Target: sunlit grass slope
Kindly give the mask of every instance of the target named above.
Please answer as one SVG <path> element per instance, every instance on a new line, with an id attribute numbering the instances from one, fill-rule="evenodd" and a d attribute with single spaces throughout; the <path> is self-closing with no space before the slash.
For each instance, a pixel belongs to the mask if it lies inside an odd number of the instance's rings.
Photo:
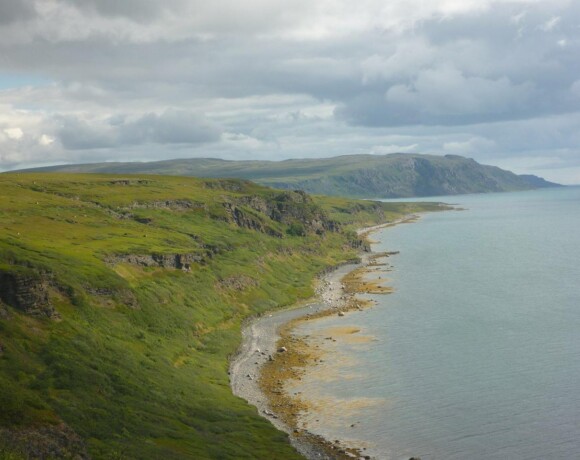
<path id="1" fill-rule="evenodd" d="M 0 175 L 0 458 L 15 458 L 40 452 L 62 457 L 190 459 L 298 458 L 286 439 L 244 401 L 232 395 L 228 382 L 228 359 L 240 341 L 240 324 L 245 317 L 287 305 L 313 295 L 313 278 L 323 269 L 356 256 L 357 239 L 352 228 L 382 222 L 412 211 L 435 209 L 436 205 L 368 202 L 308 196 L 269 189 L 244 181 L 206 180 L 180 177 L 47 174 Z"/>

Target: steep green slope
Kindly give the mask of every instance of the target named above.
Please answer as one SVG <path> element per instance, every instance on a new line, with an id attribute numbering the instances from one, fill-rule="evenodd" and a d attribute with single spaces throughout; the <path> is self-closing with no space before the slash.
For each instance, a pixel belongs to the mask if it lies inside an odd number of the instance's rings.
<path id="1" fill-rule="evenodd" d="M 193 159 L 173 160 L 145 163 L 107 163 L 61 166 L 39 169 L 50 171 L 73 172 L 128 173 L 141 173 L 206 177 L 225 177 L 250 179 L 262 184 L 283 189 L 301 189 L 311 193 L 330 195 L 372 198 L 430 196 L 525 190 L 556 185 L 535 176 L 519 176 L 496 167 L 482 165 L 473 160 L 454 155 L 439 156 L 412 154 L 392 154 L 383 156 L 369 155 L 354 155 L 320 159 L 307 159 L 279 161 L 230 161 L 215 159 Z"/>
<path id="2" fill-rule="evenodd" d="M 241 321 L 246 317 L 289 304 L 312 295 L 312 280 L 323 268 L 353 258 L 362 245 L 351 228 L 389 220 L 409 211 L 440 208 L 433 204 L 384 204 L 307 196 L 302 193 L 277 191 L 239 180 L 205 180 L 179 177 L 48 174 L 13 174 L 0 176 L 0 458 L 96 458 L 231 459 L 298 458 L 286 438 L 243 401 L 232 395 L 228 383 L 228 357 L 239 345 Z"/>

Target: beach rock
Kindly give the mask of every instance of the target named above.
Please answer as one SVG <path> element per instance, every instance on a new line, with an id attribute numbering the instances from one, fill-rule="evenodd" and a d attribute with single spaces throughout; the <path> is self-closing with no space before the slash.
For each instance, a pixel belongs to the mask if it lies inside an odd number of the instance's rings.
<path id="1" fill-rule="evenodd" d="M 345 316 L 344 312 L 340 311 L 338 313 L 339 318 L 340 317 L 341 317 Z"/>

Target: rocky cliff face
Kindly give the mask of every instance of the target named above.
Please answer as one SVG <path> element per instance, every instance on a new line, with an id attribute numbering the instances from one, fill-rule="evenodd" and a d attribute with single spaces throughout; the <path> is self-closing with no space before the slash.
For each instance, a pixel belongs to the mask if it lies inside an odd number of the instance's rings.
<path id="1" fill-rule="evenodd" d="M 234 203 L 224 202 L 224 207 L 228 216 L 228 220 L 236 224 L 237 226 L 257 231 L 280 238 L 283 234 L 265 223 L 263 218 L 253 215 Z"/>
<path id="2" fill-rule="evenodd" d="M 259 196 L 255 196 L 245 197 L 239 200 L 239 204 L 247 206 L 265 215 L 269 218 L 277 222 L 287 225 L 298 223 L 304 226 L 306 232 L 312 232 L 321 234 L 327 231 L 339 231 L 339 224 L 331 220 L 321 208 L 315 204 L 310 196 L 301 190 L 281 192 L 269 199 Z"/>
<path id="3" fill-rule="evenodd" d="M 113 265 L 124 263 L 145 267 L 155 267 L 188 271 L 191 269 L 192 264 L 206 264 L 218 254 L 227 248 L 221 248 L 217 246 L 202 243 L 198 237 L 191 235 L 198 245 L 199 251 L 194 253 L 184 253 L 162 254 L 158 253 L 144 254 L 113 254 L 109 255 L 104 258 L 105 263 Z"/>
<path id="4" fill-rule="evenodd" d="M 123 255 L 113 255 L 109 256 L 104 260 L 109 264 L 114 265 L 120 263 L 127 263 L 147 267 L 151 267 L 170 268 L 187 270 L 192 263 L 204 262 L 204 256 L 200 254 L 125 254 Z"/>
<path id="5" fill-rule="evenodd" d="M 0 271 L 0 300 L 6 304 L 11 306 L 29 315 L 57 319 L 59 316 L 51 302 L 49 296 L 49 289 L 51 282 L 48 275 L 31 272 L 20 271 L 16 272 Z"/>
<path id="6" fill-rule="evenodd" d="M 196 201 L 181 199 L 176 200 L 163 200 L 143 202 L 135 202 L 130 206 L 122 208 L 123 210 L 144 209 L 169 209 L 175 211 L 183 211 L 200 210 L 207 211 L 208 207 L 206 203 Z"/>

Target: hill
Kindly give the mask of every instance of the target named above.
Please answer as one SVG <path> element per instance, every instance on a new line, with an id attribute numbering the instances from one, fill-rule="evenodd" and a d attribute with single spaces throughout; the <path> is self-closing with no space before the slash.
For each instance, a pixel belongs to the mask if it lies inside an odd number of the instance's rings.
<path id="1" fill-rule="evenodd" d="M 201 177 L 224 177 L 249 179 L 261 184 L 282 189 L 299 189 L 316 194 L 370 198 L 416 197 L 527 190 L 558 185 L 535 176 L 526 175 L 520 176 L 493 166 L 481 165 L 474 160 L 454 155 L 438 156 L 414 154 L 391 154 L 387 155 L 354 155 L 320 159 L 296 159 L 281 161 L 231 161 L 216 159 L 186 159 L 139 163 L 105 163 L 59 166 L 34 169 L 29 171 L 86 172 L 95 173 L 148 174 L 179 175 Z"/>
<path id="2" fill-rule="evenodd" d="M 200 179 L 179 177 L 52 174 L 0 174 L 0 446 L 0 459 L 65 458 L 261 459 L 266 458 L 288 459 L 299 458 L 285 437 L 249 405 L 231 394 L 228 378 L 228 358 L 239 344 L 241 323 L 247 317 L 288 305 L 313 295 L 313 278 L 325 268 L 353 258 L 364 245 L 352 228 L 389 221 L 407 212 L 440 209 L 437 204 L 381 203 L 309 196 L 303 193 L 272 190 L 247 181 Z"/>

